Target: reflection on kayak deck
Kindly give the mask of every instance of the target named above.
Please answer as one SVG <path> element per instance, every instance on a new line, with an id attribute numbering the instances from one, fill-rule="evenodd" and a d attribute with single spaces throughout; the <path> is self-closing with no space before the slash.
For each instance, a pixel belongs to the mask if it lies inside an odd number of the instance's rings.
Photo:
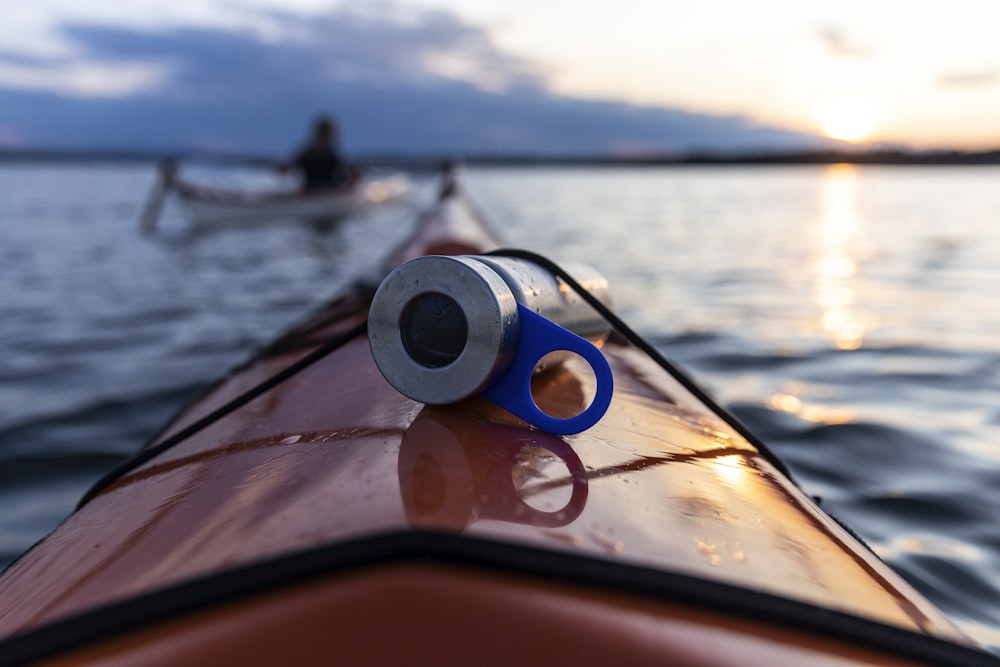
<path id="1" fill-rule="evenodd" d="M 547 527 L 566 526 L 580 515 L 587 500 L 588 480 L 582 463 L 569 444 L 556 436 L 511 426 L 480 421 L 461 411 L 428 407 L 423 410 L 406 432 L 400 445 L 399 460 L 400 491 L 409 520 L 414 527 L 461 531 L 474 521 L 499 521 Z M 569 485 L 572 490 L 570 497 L 550 503 L 541 494 L 560 495 L 560 488 Z M 539 482 L 558 481 L 556 487 L 539 487 Z"/>

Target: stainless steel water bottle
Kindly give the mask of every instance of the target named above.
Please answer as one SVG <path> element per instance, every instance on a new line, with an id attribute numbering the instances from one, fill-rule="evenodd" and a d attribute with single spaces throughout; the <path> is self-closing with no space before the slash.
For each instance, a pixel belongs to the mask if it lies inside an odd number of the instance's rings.
<path id="1" fill-rule="evenodd" d="M 569 287 L 540 266 L 525 260 L 490 256 L 430 256 L 406 262 L 387 276 L 376 292 L 369 314 L 369 339 L 373 355 L 382 374 L 399 391 L 412 399 L 431 404 L 450 404 L 486 391 L 507 371 L 515 357 L 521 339 L 524 319 L 519 306 L 591 342 L 602 342 L 609 332 L 608 323 Z M 611 305 L 607 280 L 592 268 L 574 265 L 566 270 L 604 303 Z M 552 341 L 552 351 L 565 350 L 576 352 L 572 343 Z"/>

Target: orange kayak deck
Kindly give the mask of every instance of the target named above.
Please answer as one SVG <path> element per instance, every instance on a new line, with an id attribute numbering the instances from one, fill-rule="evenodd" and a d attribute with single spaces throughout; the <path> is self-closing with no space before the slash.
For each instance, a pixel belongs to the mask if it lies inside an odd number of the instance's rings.
<path id="1" fill-rule="evenodd" d="M 650 664 L 673 660 L 691 664 L 893 664 L 881 645 L 910 647 L 891 660 L 939 657 L 937 651 L 988 661 L 959 630 L 798 488 L 769 456 L 639 349 L 613 339 L 602 348 L 614 371 L 615 391 L 609 411 L 595 427 L 574 436 L 557 437 L 529 427 L 482 398 L 442 407 L 425 406 L 400 395 L 380 376 L 364 337 L 359 335 L 266 393 L 115 479 L 0 577 L 0 635 L 30 658 L 32 643 L 89 618 L 90 634 L 79 628 L 57 664 L 89 664 L 113 658 L 129 664 L 207 663 L 225 658 L 266 665 L 265 656 L 323 656 L 373 664 L 511 661 Z M 315 315 L 269 350 L 237 369 L 189 407 L 157 438 L 159 443 L 364 320 L 371 284 L 363 284 Z M 386 265 L 421 254 L 470 253 L 492 249 L 498 242 L 459 196 L 447 197 L 421 219 L 413 236 Z M 532 392 L 543 410 L 556 415 L 578 413 L 594 388 L 585 366 L 570 363 L 535 377 Z"/>

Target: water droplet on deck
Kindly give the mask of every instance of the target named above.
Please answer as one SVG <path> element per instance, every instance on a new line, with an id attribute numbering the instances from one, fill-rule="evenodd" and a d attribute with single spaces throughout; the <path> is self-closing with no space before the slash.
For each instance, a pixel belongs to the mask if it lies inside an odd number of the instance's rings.
<path id="1" fill-rule="evenodd" d="M 592 538 L 598 545 L 607 550 L 614 553 L 621 553 L 624 549 L 624 541 L 613 538 L 613 529 L 605 531 L 596 524 L 591 524 L 588 530 Z"/>

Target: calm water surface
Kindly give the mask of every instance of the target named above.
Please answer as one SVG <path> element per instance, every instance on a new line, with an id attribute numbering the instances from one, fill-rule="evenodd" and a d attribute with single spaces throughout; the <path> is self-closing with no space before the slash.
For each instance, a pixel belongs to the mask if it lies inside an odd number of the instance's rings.
<path id="1" fill-rule="evenodd" d="M 468 170 L 466 182 L 473 199 L 514 245 L 597 266 L 609 277 L 621 315 L 694 374 L 784 457 L 805 489 L 858 531 L 879 554 L 972 635 L 995 648 L 1000 644 L 1000 248 L 1000 169 L 985 167 L 832 167 Z M 192 395 L 369 266 L 406 232 L 415 212 L 432 198 L 433 180 L 419 178 L 412 201 L 335 226 L 283 223 L 193 231 L 173 205 L 166 209 L 158 235 L 149 238 L 137 232 L 137 218 L 154 176 L 151 166 L 0 165 L 0 565 L 9 562 L 58 523 L 95 478 L 131 453 Z M 204 172 L 204 179 L 252 184 L 265 178 L 248 172 Z"/>

